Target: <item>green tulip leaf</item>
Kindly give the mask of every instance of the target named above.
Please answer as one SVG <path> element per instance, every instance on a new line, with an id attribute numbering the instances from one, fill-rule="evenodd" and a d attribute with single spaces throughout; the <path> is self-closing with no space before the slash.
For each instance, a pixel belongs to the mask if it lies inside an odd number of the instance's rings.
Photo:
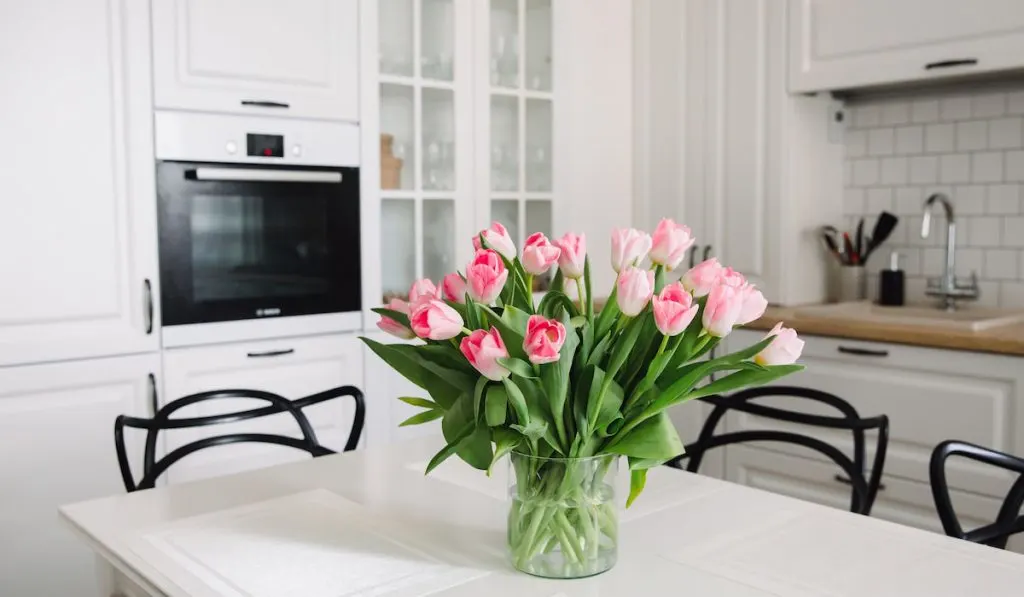
<path id="1" fill-rule="evenodd" d="M 659 459 L 663 461 L 670 459 L 684 452 L 684 447 L 673 424 L 666 413 L 662 412 L 645 420 L 630 430 L 619 434 L 606 449 L 608 452 L 641 459 Z"/>
<path id="2" fill-rule="evenodd" d="M 639 469 L 630 471 L 630 490 L 626 504 L 626 508 L 629 508 L 632 504 L 640 495 L 643 492 L 646 482 L 647 469 Z"/>
<path id="3" fill-rule="evenodd" d="M 505 367 L 515 375 L 520 377 L 532 379 L 538 378 L 538 374 L 530 363 L 519 359 L 508 357 L 510 358 L 499 358 L 498 362 Z"/>
<path id="4" fill-rule="evenodd" d="M 400 397 L 397 399 L 409 405 L 429 409 L 440 409 L 439 405 L 434 402 L 433 401 L 418 397 Z"/>
<path id="5" fill-rule="evenodd" d="M 493 466 L 505 456 L 511 452 L 521 444 L 523 439 L 522 435 L 505 428 L 497 428 L 492 431 L 492 435 L 495 445 L 494 453 L 491 464 L 488 468 L 487 473 L 489 477 L 492 474 Z"/>
<path id="6" fill-rule="evenodd" d="M 399 423 L 399 427 L 413 426 L 426 423 L 443 417 L 444 412 L 440 410 L 427 410 L 412 416 Z"/>
<path id="7" fill-rule="evenodd" d="M 424 474 L 428 474 L 455 453 L 461 443 L 467 440 L 475 431 L 475 426 L 471 425 L 466 425 L 455 434 L 449 442 L 429 461 Z"/>
<path id="8" fill-rule="evenodd" d="M 487 388 L 485 410 L 485 420 L 488 426 L 492 427 L 496 427 L 504 424 L 507 418 L 508 398 L 507 391 L 503 385 L 492 385 Z"/>

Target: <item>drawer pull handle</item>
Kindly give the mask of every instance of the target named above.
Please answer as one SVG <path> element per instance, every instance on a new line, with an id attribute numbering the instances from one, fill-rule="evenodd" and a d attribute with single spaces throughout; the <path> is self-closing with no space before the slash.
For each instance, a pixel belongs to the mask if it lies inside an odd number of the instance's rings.
<path id="1" fill-rule="evenodd" d="M 291 106 L 287 103 L 263 100 L 242 100 L 240 105 L 252 107 L 275 108 L 287 109 Z"/>
<path id="2" fill-rule="evenodd" d="M 247 358 L 261 358 L 274 357 L 286 355 L 294 353 L 295 349 L 290 348 L 288 349 L 274 350 L 262 352 L 251 352 L 247 353 Z"/>
<path id="3" fill-rule="evenodd" d="M 842 484 L 852 486 L 852 481 L 841 475 L 837 474 L 834 476 L 834 480 Z M 880 483 L 878 487 L 878 491 L 883 491 L 887 488 L 884 483 Z"/>
<path id="4" fill-rule="evenodd" d="M 143 283 L 144 289 L 144 299 L 145 307 L 144 324 L 146 336 L 152 334 L 154 321 L 154 309 L 152 289 L 152 285 L 150 279 L 146 278 Z"/>
<path id="5" fill-rule="evenodd" d="M 878 357 L 885 357 L 889 356 L 889 352 L 886 350 L 879 350 L 853 347 L 839 346 L 837 350 L 841 353 L 859 356 Z"/>
<path id="6" fill-rule="evenodd" d="M 973 66 L 978 64 L 978 60 L 974 58 L 967 58 L 965 59 L 959 59 L 947 60 L 929 63 L 924 66 L 925 70 L 929 70 L 955 67 L 962 66 Z"/>

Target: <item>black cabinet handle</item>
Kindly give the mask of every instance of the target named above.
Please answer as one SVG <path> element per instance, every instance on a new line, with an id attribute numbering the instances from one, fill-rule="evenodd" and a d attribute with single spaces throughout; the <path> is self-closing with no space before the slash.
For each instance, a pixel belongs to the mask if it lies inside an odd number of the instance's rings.
<path id="1" fill-rule="evenodd" d="M 150 398 L 152 409 L 151 416 L 155 416 L 159 409 L 158 396 L 158 388 L 157 390 L 155 375 L 151 372 L 148 376 L 148 382 Z"/>
<path id="2" fill-rule="evenodd" d="M 929 70 L 965 66 L 972 66 L 977 65 L 978 60 L 974 58 L 968 58 L 964 59 L 959 59 L 947 60 L 929 63 L 924 66 L 925 70 Z"/>
<path id="3" fill-rule="evenodd" d="M 152 333 L 153 329 L 153 325 L 154 309 L 152 291 L 152 285 L 150 280 L 147 277 L 144 281 L 145 320 L 145 333 L 148 335 Z"/>
<path id="4" fill-rule="evenodd" d="M 252 358 L 261 358 L 281 356 L 291 354 L 295 352 L 295 349 L 288 349 L 274 350 L 262 352 L 251 352 L 247 353 L 247 357 Z"/>
<path id="5" fill-rule="evenodd" d="M 252 107 L 275 108 L 287 109 L 291 106 L 287 103 L 263 100 L 241 100 L 241 105 Z"/>
<path id="6" fill-rule="evenodd" d="M 845 477 L 838 474 L 834 475 L 834 480 L 842 484 L 852 486 L 852 481 Z M 885 484 L 880 483 L 878 487 L 878 491 L 884 491 L 886 488 Z"/>
<path id="7" fill-rule="evenodd" d="M 839 346 L 837 350 L 841 353 L 859 356 L 880 357 L 887 357 L 890 353 L 886 350 L 878 350 L 843 346 Z"/>
<path id="8" fill-rule="evenodd" d="M 709 259 L 711 255 L 712 246 L 709 244 L 704 247 L 702 258 L 705 261 Z"/>

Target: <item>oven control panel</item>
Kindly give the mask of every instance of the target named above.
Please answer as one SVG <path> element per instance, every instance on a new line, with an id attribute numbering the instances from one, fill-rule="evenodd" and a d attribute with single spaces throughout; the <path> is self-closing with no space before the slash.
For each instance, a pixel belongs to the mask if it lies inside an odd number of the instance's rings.
<path id="1" fill-rule="evenodd" d="M 269 157 L 284 158 L 284 135 L 263 134 L 249 133 L 246 135 L 247 141 L 247 155 L 255 157 Z"/>

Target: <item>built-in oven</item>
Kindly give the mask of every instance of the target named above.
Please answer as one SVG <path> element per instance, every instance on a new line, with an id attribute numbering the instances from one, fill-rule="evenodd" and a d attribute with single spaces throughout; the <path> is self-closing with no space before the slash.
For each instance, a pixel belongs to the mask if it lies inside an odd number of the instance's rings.
<path id="1" fill-rule="evenodd" d="M 158 111 L 155 124 L 162 337 L 165 346 L 182 346 L 238 340 L 361 329 L 359 149 L 358 128 L 352 124 L 270 119 Z"/>

